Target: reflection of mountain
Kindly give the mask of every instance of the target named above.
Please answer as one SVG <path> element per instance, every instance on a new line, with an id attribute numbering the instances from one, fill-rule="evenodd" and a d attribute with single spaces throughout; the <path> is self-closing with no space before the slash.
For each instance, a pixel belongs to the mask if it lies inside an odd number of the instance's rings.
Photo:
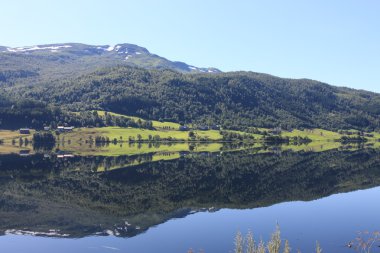
<path id="1" fill-rule="evenodd" d="M 183 217 L 193 212 L 224 208 L 252 208 L 270 205 L 284 201 L 317 199 L 334 193 L 351 191 L 380 185 L 380 151 L 368 150 L 360 151 L 330 151 L 319 153 L 302 153 L 285 152 L 280 155 L 266 154 L 251 155 L 247 152 L 226 153 L 220 156 L 212 155 L 192 155 L 173 160 L 154 162 L 103 173 L 95 173 L 96 168 L 105 164 L 112 166 L 127 164 L 138 157 L 77 157 L 70 159 L 45 158 L 39 155 L 21 158 L 14 155 L 0 156 L 0 185 L 2 194 L 0 198 L 0 233 L 32 233 L 42 236 L 57 236 L 80 237 L 97 234 L 114 234 L 120 236 L 132 236 L 174 217 Z"/>

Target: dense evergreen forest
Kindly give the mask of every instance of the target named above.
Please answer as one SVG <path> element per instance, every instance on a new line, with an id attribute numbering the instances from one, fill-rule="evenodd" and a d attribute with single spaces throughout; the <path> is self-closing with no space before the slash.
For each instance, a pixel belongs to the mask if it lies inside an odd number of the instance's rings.
<path id="1" fill-rule="evenodd" d="M 150 70 L 128 67 L 114 67 L 100 70 L 73 80 L 61 80 L 46 84 L 38 84 L 30 86 L 16 86 L 3 89 L 3 97 L 13 98 L 17 103 L 7 101 L 1 102 L 2 127 L 26 124 L 36 126 L 53 121 L 78 125 L 92 124 L 88 117 L 78 119 L 66 113 L 70 111 L 83 111 L 99 109 L 150 119 L 186 123 L 219 124 L 228 129 L 246 129 L 250 127 L 281 127 L 285 129 L 294 128 L 355 129 L 370 131 L 380 129 L 380 94 L 336 87 L 310 80 L 298 80 L 277 78 L 269 75 L 247 72 L 211 74 L 185 74 L 169 70 Z M 16 118 L 6 121 L 15 114 Z"/>
<path id="2" fill-rule="evenodd" d="M 128 126 L 132 122 L 102 122 L 90 113 L 74 114 L 69 112 L 88 111 L 98 109 L 134 116 L 138 116 L 150 120 L 160 120 L 178 122 L 184 124 L 194 123 L 207 125 L 218 124 L 227 129 L 235 129 L 246 130 L 251 127 L 280 127 L 284 129 L 299 128 L 322 128 L 331 130 L 346 129 L 355 129 L 369 131 L 380 129 L 380 94 L 364 91 L 337 87 L 307 79 L 286 79 L 258 73 L 246 72 L 221 73 L 217 71 L 210 73 L 202 73 L 202 69 L 192 73 L 182 70 L 192 66 L 182 64 L 182 68 L 177 68 L 178 64 L 171 63 L 165 59 L 165 64 L 157 60 L 158 56 L 151 54 L 145 49 L 132 45 L 120 45 L 115 48 L 119 51 L 108 52 L 105 48 L 71 44 L 61 52 L 53 54 L 43 51 L 23 53 L 0 53 L 0 128 L 36 127 L 41 128 L 45 125 L 69 124 L 76 126 L 94 126 L 115 125 Z M 120 60 L 121 55 L 127 53 L 134 59 L 133 63 Z"/>

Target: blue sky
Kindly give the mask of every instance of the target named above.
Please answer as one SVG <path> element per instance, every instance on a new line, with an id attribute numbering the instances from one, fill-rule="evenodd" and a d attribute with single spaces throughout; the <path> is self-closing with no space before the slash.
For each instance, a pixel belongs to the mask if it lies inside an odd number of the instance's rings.
<path id="1" fill-rule="evenodd" d="M 152 52 L 172 60 L 179 60 L 201 67 L 217 67 L 224 71 L 244 70 L 267 73 L 283 77 L 298 78 L 309 78 L 326 82 L 330 84 L 380 92 L 380 1 L 374 0 L 320 0 L 316 1 L 296 0 L 261 0 L 194 0 L 190 1 L 174 0 L 67 0 L 63 1 L 45 0 L 22 1 L 18 0 L 9 0 L 0 2 L 1 13 L 0 18 L 0 45 L 11 46 L 21 46 L 52 43 L 77 42 L 100 45 L 104 44 L 131 43 L 145 47 Z"/>

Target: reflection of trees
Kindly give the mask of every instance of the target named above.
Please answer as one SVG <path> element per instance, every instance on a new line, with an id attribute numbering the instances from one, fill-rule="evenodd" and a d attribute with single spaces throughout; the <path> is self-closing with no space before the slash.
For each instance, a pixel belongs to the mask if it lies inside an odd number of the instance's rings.
<path id="1" fill-rule="evenodd" d="M 141 231 L 130 229 L 120 235 L 126 236 L 135 234 L 175 216 L 184 216 L 191 210 L 199 210 L 210 207 L 221 208 L 253 208 L 291 200 L 311 200 L 337 193 L 367 188 L 380 185 L 380 152 L 373 150 L 359 151 L 330 151 L 319 153 L 302 153 L 284 152 L 280 155 L 266 154 L 250 154 L 246 152 L 225 153 L 221 155 L 208 153 L 188 154 L 180 159 L 147 163 L 152 160 L 152 155 L 109 157 L 76 157 L 72 159 L 59 160 L 55 158 L 44 158 L 38 155 L 22 159 L 14 155 L 0 156 L 0 169 L 1 191 L 5 193 L 1 198 L 0 214 L 4 221 L 1 225 L 1 229 L 28 227 L 32 229 L 57 228 L 74 236 L 83 236 L 92 234 L 107 227 L 112 227 L 126 219 L 131 223 L 140 225 Z M 135 161 L 146 162 L 140 165 L 103 173 L 94 173 L 99 166 L 107 168 L 131 164 Z"/>

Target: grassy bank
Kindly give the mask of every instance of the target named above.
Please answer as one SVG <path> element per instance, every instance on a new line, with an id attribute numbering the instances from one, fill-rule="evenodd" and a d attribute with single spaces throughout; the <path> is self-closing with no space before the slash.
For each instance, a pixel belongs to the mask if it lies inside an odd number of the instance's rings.
<path id="1" fill-rule="evenodd" d="M 148 141 L 158 135 L 161 140 L 184 141 L 222 141 L 224 140 L 219 130 L 209 130 L 203 131 L 199 130 L 185 131 L 161 129 L 154 130 L 135 128 L 107 127 L 101 128 L 82 128 L 76 129 L 72 132 L 62 134 L 61 138 L 69 139 L 75 142 L 82 142 L 86 140 L 93 139 L 97 136 L 106 137 L 111 141 L 126 142 L 130 139 L 144 141 Z M 337 132 L 334 132 L 321 129 L 308 129 L 304 130 L 282 131 L 279 136 L 284 138 L 288 137 L 291 138 L 298 137 L 307 138 L 314 142 L 328 142 L 339 141 L 344 135 Z M 263 140 L 265 136 L 261 134 L 255 134 L 236 131 L 225 130 L 226 132 L 252 136 L 255 140 L 259 142 Z M 369 142 L 377 142 L 380 138 L 380 134 L 375 132 L 367 134 L 374 135 L 371 137 L 366 137 Z M 194 138 L 190 138 L 190 131 L 194 134 Z"/>
<path id="2" fill-rule="evenodd" d="M 151 141 L 158 142 L 162 141 L 171 142 L 205 142 L 219 142 L 226 141 L 219 130 L 208 130 L 204 131 L 200 130 L 184 131 L 180 131 L 176 129 L 158 128 L 155 130 L 136 128 L 108 127 L 100 127 L 98 128 L 77 128 L 70 132 L 62 133 L 56 137 L 59 142 L 69 142 L 79 144 L 94 141 L 96 137 L 103 137 L 112 142 L 132 142 L 130 141 L 141 142 Z M 290 138 L 298 137 L 307 138 L 312 142 L 333 142 L 339 141 L 344 135 L 337 132 L 334 132 L 321 129 L 307 129 L 303 130 L 282 131 L 279 136 L 283 138 Z M 0 130 L 0 140 L 5 144 L 15 143 L 21 138 L 31 141 L 33 137 L 34 130 L 31 130 L 31 134 L 21 134 L 17 131 L 4 130 Z M 252 136 L 256 142 L 261 142 L 268 135 L 247 133 L 239 131 L 225 130 L 223 132 L 234 133 L 241 135 Z M 372 136 L 366 137 L 367 141 L 374 143 L 379 142 L 380 138 L 380 134 L 378 132 L 366 133 Z M 166 124 L 165 122 L 158 122 L 161 124 Z M 269 132 L 269 129 L 261 131 L 265 131 Z M 169 128 L 168 124 L 164 126 Z"/>
<path id="3" fill-rule="evenodd" d="M 180 131 L 176 128 L 178 124 L 170 122 L 160 122 L 156 121 L 156 130 L 136 128 L 107 127 L 95 128 L 77 128 L 70 132 L 61 133 L 57 135 L 53 133 L 56 137 L 57 141 L 56 148 L 62 150 L 71 151 L 78 155 L 94 155 L 115 156 L 129 154 L 129 155 L 142 154 L 154 152 L 180 152 L 184 151 L 207 152 L 221 151 L 224 142 L 247 142 L 250 146 L 264 147 L 264 152 L 266 152 L 265 146 L 270 146 L 282 144 L 281 150 L 306 151 L 319 152 L 342 147 L 340 141 L 344 134 L 320 129 L 311 129 L 287 131 L 282 131 L 279 137 L 291 139 L 297 137 L 307 138 L 311 142 L 303 143 L 293 143 L 292 141 L 283 143 L 266 143 L 265 139 L 270 131 L 269 129 L 259 129 L 262 134 L 255 134 L 229 130 L 223 130 L 223 132 L 253 137 L 241 140 L 237 139 L 233 140 L 225 140 L 220 130 L 211 130 L 203 131 L 199 130 L 185 131 Z M 0 130 L 0 154 L 13 153 L 17 153 L 23 150 L 32 149 L 31 142 L 33 138 L 34 130 L 29 134 L 20 134 L 19 131 Z M 366 133 L 366 140 L 365 147 L 380 148 L 380 133 Z M 96 138 L 103 138 L 108 143 L 96 143 Z M 358 144 L 352 143 L 347 143 L 343 146 L 355 146 Z M 28 139 L 29 146 L 25 146 L 25 138 Z M 352 129 L 353 137 L 357 133 Z M 20 138 L 24 143 L 20 145 Z M 203 143 L 207 143 L 207 145 L 200 145 Z M 276 136 L 272 134 L 269 136 Z"/>

